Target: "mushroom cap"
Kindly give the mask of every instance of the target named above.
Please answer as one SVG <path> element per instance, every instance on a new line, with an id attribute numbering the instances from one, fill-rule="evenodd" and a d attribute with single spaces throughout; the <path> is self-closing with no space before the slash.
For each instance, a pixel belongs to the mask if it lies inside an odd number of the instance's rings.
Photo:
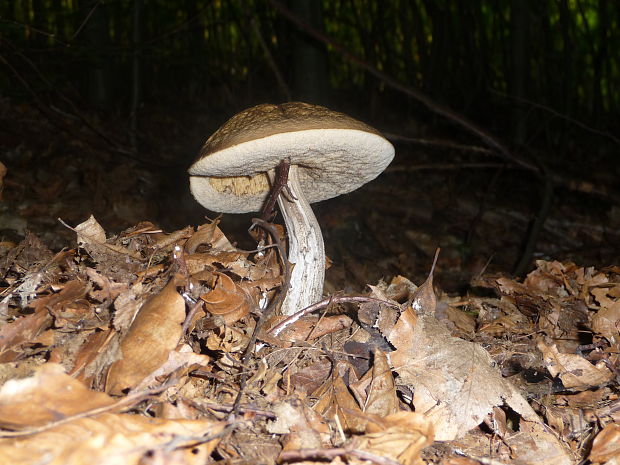
<path id="1" fill-rule="evenodd" d="M 291 102 L 278 105 L 264 104 L 247 109 L 235 115 L 220 127 L 204 144 L 197 159 L 189 169 L 191 190 L 194 197 L 205 207 L 213 211 L 236 213 L 259 211 L 269 192 L 270 186 L 267 171 L 274 169 L 284 158 L 290 160 L 291 165 L 296 165 L 303 192 L 309 202 L 315 202 L 331 198 L 354 190 L 378 176 L 394 158 L 394 147 L 377 130 L 347 115 L 319 106 L 298 102 Z"/>

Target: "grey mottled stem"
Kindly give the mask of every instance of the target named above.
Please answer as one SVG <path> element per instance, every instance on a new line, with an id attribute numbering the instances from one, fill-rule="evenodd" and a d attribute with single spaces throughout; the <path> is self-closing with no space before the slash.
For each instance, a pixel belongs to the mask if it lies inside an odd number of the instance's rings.
<path id="1" fill-rule="evenodd" d="M 289 250 L 288 260 L 293 266 L 290 283 L 290 287 L 281 308 L 282 314 L 291 315 L 308 306 L 320 300 L 322 296 L 325 273 L 325 256 L 323 239 L 320 227 L 312 210 L 301 189 L 296 166 L 292 164 L 290 168 L 287 185 L 293 198 L 288 199 L 281 193 L 278 198 L 278 203 L 285 221 L 288 236 Z"/>

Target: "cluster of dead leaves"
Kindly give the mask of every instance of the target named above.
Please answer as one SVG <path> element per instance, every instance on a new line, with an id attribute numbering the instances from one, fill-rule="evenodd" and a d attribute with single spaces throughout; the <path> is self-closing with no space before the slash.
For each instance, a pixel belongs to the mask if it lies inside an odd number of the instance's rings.
<path id="1" fill-rule="evenodd" d="M 348 299 L 338 295 L 318 306 L 319 312 L 291 318 L 273 316 L 259 334 L 255 357 L 244 367 L 242 359 L 260 313 L 283 285 L 275 247 L 243 252 L 229 243 L 216 222 L 166 235 L 147 222 L 110 239 L 94 217 L 74 228 L 78 247 L 53 254 L 31 234 L 21 244 L 5 244 L 0 266 L 3 288 L 0 297 L 0 438 L 0 462 L 22 464 L 46 460 L 46 464 L 119 463 L 191 464 L 212 461 L 378 464 L 473 463 L 483 456 L 507 463 L 571 464 L 588 457 L 593 463 L 619 463 L 617 378 L 620 307 L 620 274 L 618 269 L 595 270 L 554 262 L 541 262 L 523 283 L 505 278 L 485 277 L 476 284 L 494 290 L 495 297 L 435 298 L 431 275 L 419 288 L 402 276 L 372 287 L 370 296 Z M 238 415 L 231 415 L 244 368 L 250 371 Z"/>

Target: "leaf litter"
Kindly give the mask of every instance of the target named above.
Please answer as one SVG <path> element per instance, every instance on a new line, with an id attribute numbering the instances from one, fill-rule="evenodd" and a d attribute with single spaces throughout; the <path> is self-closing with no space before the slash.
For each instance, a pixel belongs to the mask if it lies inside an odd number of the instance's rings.
<path id="1" fill-rule="evenodd" d="M 593 269 L 554 261 L 540 261 L 523 282 L 500 276 L 477 276 L 468 295 L 449 296 L 437 293 L 433 283 L 434 263 L 426 281 L 418 286 L 400 275 L 388 282 L 370 283 L 367 296 L 335 295 L 290 318 L 271 314 L 262 327 L 256 327 L 260 316 L 285 284 L 276 246 L 245 252 L 234 247 L 220 229 L 218 220 L 166 234 L 150 223 L 141 223 L 116 236 L 109 236 L 93 216 L 73 228 L 76 244 L 54 255 L 33 233 L 5 251 L 0 260 L 2 283 L 0 315 L 0 463 L 92 464 L 314 463 L 441 464 L 480 463 L 533 464 L 620 463 L 620 402 L 618 398 L 620 326 L 620 268 Z M 246 362 L 243 355 L 256 334 L 256 342 Z"/>

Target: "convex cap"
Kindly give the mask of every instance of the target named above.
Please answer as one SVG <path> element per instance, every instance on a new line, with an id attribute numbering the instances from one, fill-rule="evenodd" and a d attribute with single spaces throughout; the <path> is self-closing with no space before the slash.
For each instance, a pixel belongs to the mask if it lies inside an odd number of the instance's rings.
<path id="1" fill-rule="evenodd" d="M 394 157 L 394 148 L 377 130 L 347 115 L 319 106 L 298 102 L 291 102 L 278 105 L 264 104 L 247 109 L 232 117 L 205 142 L 198 158 L 189 169 L 191 191 L 195 198 L 205 207 L 213 211 L 232 213 L 246 213 L 260 210 L 269 192 L 269 181 L 266 173 L 274 168 L 284 159 L 290 160 L 291 165 L 297 165 L 301 187 L 309 202 L 316 202 L 350 192 L 375 178 L 384 170 Z"/>

